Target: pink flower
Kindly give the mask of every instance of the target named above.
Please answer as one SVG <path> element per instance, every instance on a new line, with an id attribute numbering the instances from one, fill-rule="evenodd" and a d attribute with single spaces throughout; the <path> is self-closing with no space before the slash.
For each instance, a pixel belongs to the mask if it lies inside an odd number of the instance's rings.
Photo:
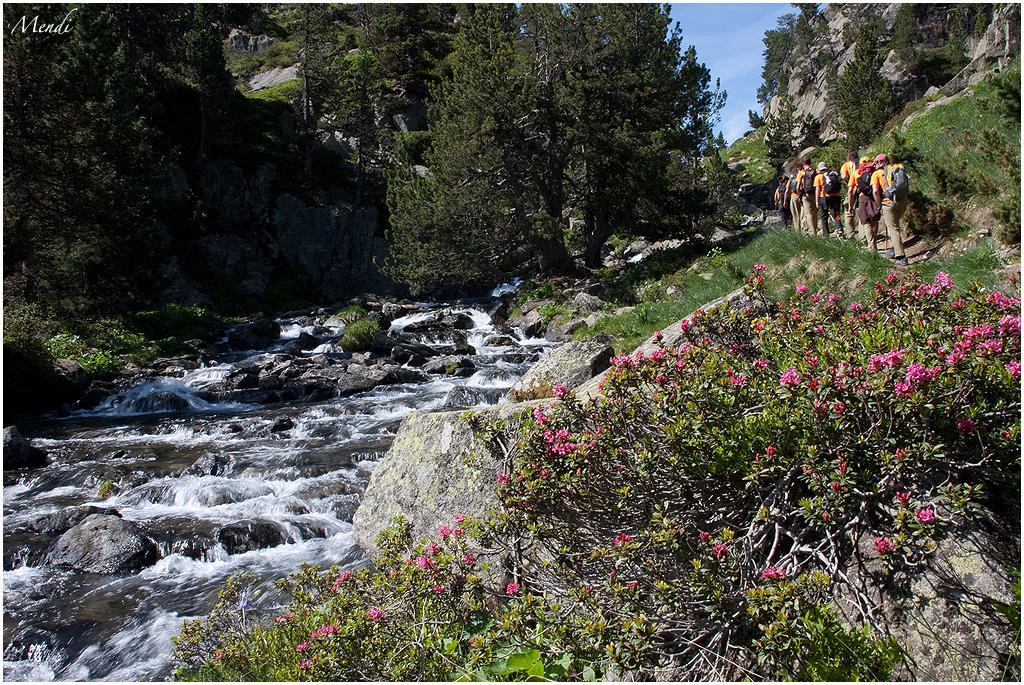
<path id="1" fill-rule="evenodd" d="M 535 407 L 533 411 L 533 416 L 535 420 L 539 425 L 543 426 L 548 422 L 550 417 L 545 412 L 541 407 Z"/>
<path id="2" fill-rule="evenodd" d="M 310 632 L 311 639 L 318 639 L 338 632 L 339 628 L 334 625 L 326 625 Z"/>
<path id="3" fill-rule="evenodd" d="M 499 474 L 497 477 L 497 481 L 499 485 L 507 485 L 510 483 L 510 479 L 508 475 L 504 474 Z"/>
<path id="4" fill-rule="evenodd" d="M 558 399 L 562 399 L 567 395 L 569 391 L 567 387 L 561 384 L 555 384 L 552 390 L 552 394 L 554 398 Z"/>
<path id="5" fill-rule="evenodd" d="M 926 508 L 920 509 L 915 512 L 915 516 L 919 523 L 926 524 L 934 522 L 936 519 L 933 508 Z"/>
<path id="6" fill-rule="evenodd" d="M 296 652 L 300 653 L 305 651 L 310 648 L 310 644 L 308 641 L 304 641 L 295 646 Z"/>
<path id="7" fill-rule="evenodd" d="M 881 555 L 887 554 L 895 550 L 895 544 L 889 537 L 879 537 L 874 540 L 874 545 L 877 552 Z"/>
<path id="8" fill-rule="evenodd" d="M 714 557 L 719 558 L 723 557 L 724 555 L 728 553 L 728 546 L 721 542 L 716 542 L 712 547 L 711 553 Z"/>
<path id="9" fill-rule="evenodd" d="M 290 612 L 285 614 L 281 615 L 274 618 L 274 622 L 277 624 L 293 621 L 294 617 Z"/>
<path id="10" fill-rule="evenodd" d="M 460 514 L 456 514 L 453 518 L 453 522 L 456 524 L 461 525 L 466 519 L 465 515 L 458 513 Z"/>
<path id="11" fill-rule="evenodd" d="M 451 535 L 452 531 L 450 527 L 446 525 L 441 525 L 437 531 L 438 535 L 442 538 L 446 538 Z"/>
<path id="12" fill-rule="evenodd" d="M 434 586 L 433 587 L 432 589 L 435 594 L 443 594 L 445 590 L 444 586 L 439 584 Z"/>
<path id="13" fill-rule="evenodd" d="M 966 417 L 958 420 L 956 426 L 958 431 L 962 434 L 966 434 L 972 432 L 975 428 L 975 423 L 970 417 Z"/>
<path id="14" fill-rule="evenodd" d="M 896 382 L 894 393 L 897 397 L 903 397 L 911 395 L 914 389 L 913 384 L 907 381 Z"/>
<path id="15" fill-rule="evenodd" d="M 762 274 L 766 272 L 766 265 L 762 263 L 755 263 L 753 267 L 754 273 L 758 274 Z"/>
<path id="16" fill-rule="evenodd" d="M 790 366 L 784 373 L 780 375 L 779 381 L 782 386 L 794 386 L 799 384 L 802 379 L 802 376 L 794 367 Z"/>
<path id="17" fill-rule="evenodd" d="M 506 585 L 506 595 L 510 596 L 514 596 L 519 594 L 521 587 L 519 583 L 511 582 Z"/>
<path id="18" fill-rule="evenodd" d="M 837 481 L 833 481 L 831 485 L 832 490 L 836 492 L 838 492 L 842 489 L 842 485 Z"/>
<path id="19" fill-rule="evenodd" d="M 896 283 L 899 279 L 898 275 L 893 272 L 891 272 L 887 275 L 885 280 L 887 284 L 892 285 Z"/>
<path id="20" fill-rule="evenodd" d="M 761 574 L 762 578 L 768 580 L 780 580 L 786 578 L 786 571 L 783 569 L 776 566 L 768 566 Z"/>
<path id="21" fill-rule="evenodd" d="M 664 337 L 662 331 L 659 330 L 654 333 L 654 339 L 657 343 L 658 342 L 662 341 L 663 337 Z"/>
<path id="22" fill-rule="evenodd" d="M 833 403 L 833 410 L 838 414 L 842 415 L 845 411 L 845 405 L 842 401 L 837 401 Z"/>
<path id="23" fill-rule="evenodd" d="M 986 300 L 988 303 L 996 305 L 999 309 L 1017 309 L 1020 303 L 1019 299 L 1006 296 L 1005 294 L 999 291 L 995 291 L 987 296 Z"/>
<path id="24" fill-rule="evenodd" d="M 632 541 L 634 539 L 630 535 L 623 533 L 616 536 L 613 542 L 614 546 L 622 546 Z"/>
<path id="25" fill-rule="evenodd" d="M 425 556 L 419 556 L 415 561 L 416 565 L 423 569 L 427 569 L 433 565 L 433 561 L 429 557 Z"/>
<path id="26" fill-rule="evenodd" d="M 367 610 L 366 615 L 369 619 L 376 622 L 380 620 L 385 617 L 386 613 L 384 609 L 378 607 L 374 607 Z"/>
<path id="27" fill-rule="evenodd" d="M 912 362 L 907 368 L 905 380 L 912 384 L 922 384 L 927 383 L 935 379 L 940 374 L 940 368 L 936 367 L 928 368 L 916 362 Z"/>
<path id="28" fill-rule="evenodd" d="M 935 275 L 933 281 L 934 283 L 944 290 L 951 290 L 954 286 L 954 281 L 947 273 L 939 271 Z"/>
<path id="29" fill-rule="evenodd" d="M 802 296 L 808 292 L 808 286 L 802 283 L 799 283 L 795 286 L 795 290 L 797 294 Z"/>
<path id="30" fill-rule="evenodd" d="M 896 493 L 896 498 L 898 502 L 901 506 L 906 506 L 909 501 L 910 496 L 910 492 L 906 491 Z"/>
<path id="31" fill-rule="evenodd" d="M 1014 316 L 1004 316 L 999 321 L 998 327 L 1000 334 L 1020 336 L 1021 326 L 1020 317 Z"/>
<path id="32" fill-rule="evenodd" d="M 767 359 L 763 358 L 758 358 L 753 364 L 759 369 L 763 369 L 767 367 L 769 363 Z"/>
<path id="33" fill-rule="evenodd" d="M 777 453 L 777 448 L 771 445 L 770 445 L 766 447 L 765 452 L 767 456 L 771 457 L 776 455 Z"/>
<path id="34" fill-rule="evenodd" d="M 299 665 L 300 669 L 306 670 L 312 667 L 312 663 L 309 659 L 305 659 L 301 661 Z"/>
<path id="35" fill-rule="evenodd" d="M 471 553 L 465 553 L 462 557 L 462 561 L 463 563 L 471 565 L 475 563 L 477 559 L 476 555 Z"/>
<path id="36" fill-rule="evenodd" d="M 707 541 L 709 537 L 709 533 L 705 531 L 700 531 L 698 535 L 698 537 L 701 542 L 705 542 Z"/>
<path id="37" fill-rule="evenodd" d="M 1021 374 L 1021 366 L 1020 362 L 1015 360 L 1015 361 L 1008 362 L 1005 366 L 1006 369 L 1011 375 L 1014 379 L 1019 379 Z"/>

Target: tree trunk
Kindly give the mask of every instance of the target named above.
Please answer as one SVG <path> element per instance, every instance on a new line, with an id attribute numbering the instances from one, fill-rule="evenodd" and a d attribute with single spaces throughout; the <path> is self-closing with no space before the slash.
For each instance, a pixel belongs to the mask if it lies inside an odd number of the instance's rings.
<path id="1" fill-rule="evenodd" d="M 601 255 L 602 248 L 612 232 L 606 211 L 598 211 L 594 217 L 588 217 L 587 236 L 585 247 L 585 265 L 589 268 L 600 268 L 602 264 Z"/>

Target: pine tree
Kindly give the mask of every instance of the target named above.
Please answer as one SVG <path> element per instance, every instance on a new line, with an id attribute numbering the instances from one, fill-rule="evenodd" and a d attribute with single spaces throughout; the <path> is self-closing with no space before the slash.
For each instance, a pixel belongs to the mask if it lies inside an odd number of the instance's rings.
<path id="1" fill-rule="evenodd" d="M 890 45 L 896 52 L 898 57 L 907 65 L 912 65 L 916 46 L 917 24 L 914 8 L 912 4 L 900 4 L 894 24 L 892 37 Z"/>
<path id="2" fill-rule="evenodd" d="M 100 312 L 114 312 L 146 295 L 153 262 L 153 223 L 145 181 L 155 158 L 144 113 L 151 103 L 148 84 L 141 67 L 149 62 L 140 51 L 152 47 L 135 42 L 129 29 L 131 14 L 115 6 L 84 5 L 76 14 L 72 32 L 55 40 L 39 40 L 39 35 L 8 30 L 4 50 L 4 258 L 5 296 L 38 303 L 52 312 L 71 317 Z M 59 6 L 37 7 L 41 21 L 59 23 L 68 9 Z"/>
<path id="3" fill-rule="evenodd" d="M 505 258 L 529 242 L 528 150 L 517 125 L 527 113 L 523 99 L 523 58 L 516 44 L 518 17 L 513 5 L 480 5 L 467 8 L 450 57 L 451 75 L 443 80 L 436 103 L 431 109 L 432 145 L 425 158 L 431 172 L 423 177 L 400 159 L 389 176 L 388 195 L 391 223 L 389 234 L 391 249 L 385 272 L 411 285 L 415 292 L 425 292 L 446 284 L 462 284 L 469 287 L 486 285 L 495 279 Z"/>
<path id="4" fill-rule="evenodd" d="M 767 147 L 769 161 L 774 169 L 780 170 L 793 155 L 797 151 L 793 135 L 796 125 L 791 97 L 784 96 L 775 114 L 768 118 L 764 141 Z"/>
<path id="5" fill-rule="evenodd" d="M 846 67 L 839 78 L 837 93 L 837 106 L 840 116 L 841 128 L 849 145 L 859 147 L 871 141 L 894 112 L 892 84 L 880 74 L 885 55 L 878 49 L 879 27 L 873 23 L 866 23 L 860 27 L 854 50 L 854 58 Z"/>
<path id="6" fill-rule="evenodd" d="M 199 119 L 199 135 L 197 155 L 197 164 L 201 165 L 206 160 L 211 128 L 219 122 L 222 116 L 222 92 L 225 86 L 226 76 L 223 50 L 220 37 L 214 24 L 215 7 L 211 5 L 197 4 L 193 8 L 190 26 L 184 37 L 184 54 L 188 71 L 195 84 L 198 95 Z"/>

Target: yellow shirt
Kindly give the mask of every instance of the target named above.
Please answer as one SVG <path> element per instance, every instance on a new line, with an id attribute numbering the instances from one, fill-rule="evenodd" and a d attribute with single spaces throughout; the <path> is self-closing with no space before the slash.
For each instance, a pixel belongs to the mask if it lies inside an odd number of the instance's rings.
<path id="1" fill-rule="evenodd" d="M 825 174 L 829 172 L 818 173 L 813 182 L 815 187 L 819 189 L 822 196 L 829 197 L 840 197 L 840 192 L 827 193 L 824 188 Z"/>
<path id="2" fill-rule="evenodd" d="M 884 204 L 893 204 L 893 200 L 890 198 L 886 198 L 884 194 L 887 186 L 887 181 L 885 177 L 885 171 L 883 167 L 874 171 L 871 177 L 871 186 L 873 191 L 877 190 L 882 198 L 881 202 Z"/>
<path id="3" fill-rule="evenodd" d="M 854 162 L 848 161 L 843 164 L 840 171 L 840 175 L 842 179 L 846 180 L 850 188 L 855 187 L 857 183 L 857 175 L 856 170 L 858 165 Z"/>

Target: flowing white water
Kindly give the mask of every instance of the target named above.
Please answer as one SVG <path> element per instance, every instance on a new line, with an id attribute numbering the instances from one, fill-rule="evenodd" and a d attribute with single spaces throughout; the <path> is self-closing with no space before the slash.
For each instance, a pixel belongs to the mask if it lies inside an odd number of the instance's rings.
<path id="1" fill-rule="evenodd" d="M 510 386 L 551 343 L 514 334 L 503 340 L 485 310 L 464 304 L 448 308 L 445 314 L 462 317 L 459 331 L 407 330 L 438 315 L 428 308 L 393 321 L 390 331 L 447 351 L 456 343 L 469 343 L 476 370 L 467 377 L 434 376 L 425 381 L 378 387 L 362 394 L 316 402 L 259 405 L 217 402 L 211 393 L 245 365 L 275 363 L 285 355 L 297 358 L 341 352 L 339 330 L 282 321 L 281 337 L 265 350 L 239 354 L 167 377 L 149 378 L 107 399 L 92 411 L 25 425 L 22 432 L 51 456 L 49 466 L 22 474 L 4 489 L 4 678 L 10 680 L 152 680 L 170 676 L 171 639 L 186 618 L 205 615 L 227 576 L 244 570 L 268 580 L 284 577 L 304 562 L 352 567 L 366 562 L 351 538 L 351 519 L 374 465 L 386 451 L 401 420 L 411 412 L 478 407 L 498 402 Z M 109 508 L 137 525 L 158 544 L 160 559 L 138 572 L 103 576 L 46 564 L 46 553 L 55 539 L 32 529 L 45 516 L 70 511 L 81 505 Z M 304 332 L 318 338 L 319 346 L 306 352 L 287 347 Z M 104 480 L 114 484 L 114 494 L 101 500 L 97 489 Z M 292 428 L 275 432 L 271 427 L 284 418 Z"/>

